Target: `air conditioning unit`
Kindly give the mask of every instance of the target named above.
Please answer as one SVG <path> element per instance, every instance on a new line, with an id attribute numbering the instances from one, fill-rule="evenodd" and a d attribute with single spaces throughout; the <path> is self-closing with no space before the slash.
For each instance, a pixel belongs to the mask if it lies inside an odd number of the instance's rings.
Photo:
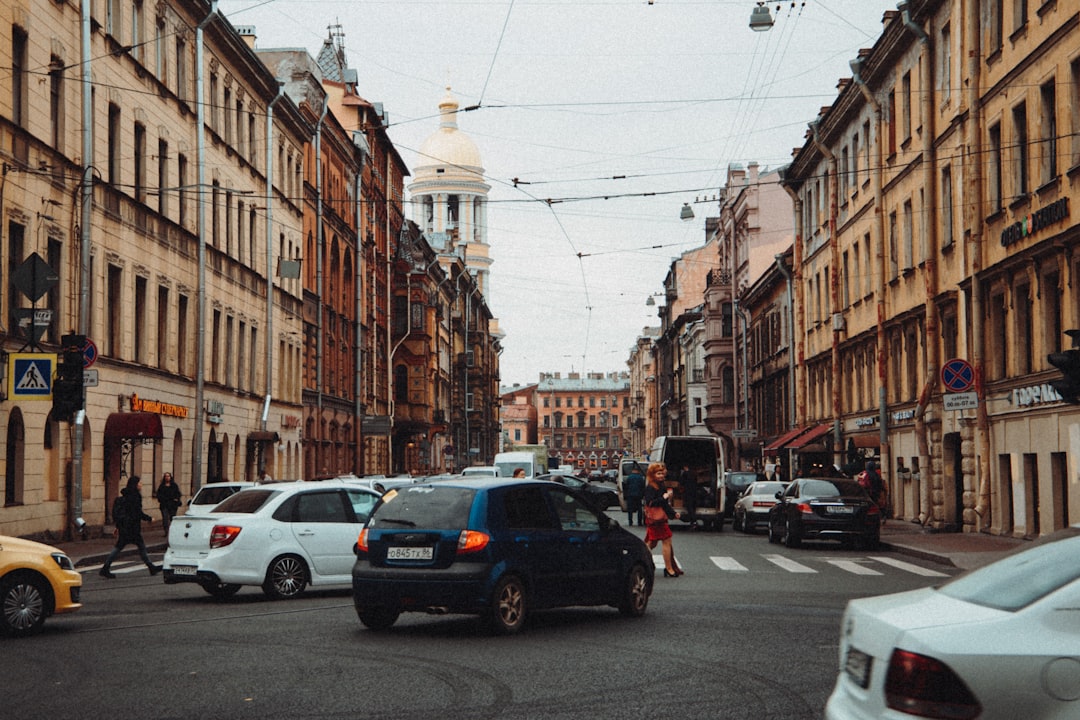
<path id="1" fill-rule="evenodd" d="M 832 325 L 834 331 L 844 331 L 846 326 L 844 318 L 842 313 L 837 312 L 832 314 Z"/>

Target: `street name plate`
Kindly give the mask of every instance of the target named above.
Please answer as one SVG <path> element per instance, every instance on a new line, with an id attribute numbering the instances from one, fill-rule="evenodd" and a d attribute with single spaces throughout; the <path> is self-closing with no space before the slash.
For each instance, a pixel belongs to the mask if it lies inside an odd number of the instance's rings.
<path id="1" fill-rule="evenodd" d="M 950 393 L 943 395 L 943 404 L 944 410 L 951 411 L 958 411 L 978 408 L 978 396 L 976 392 L 963 392 L 959 393 Z"/>

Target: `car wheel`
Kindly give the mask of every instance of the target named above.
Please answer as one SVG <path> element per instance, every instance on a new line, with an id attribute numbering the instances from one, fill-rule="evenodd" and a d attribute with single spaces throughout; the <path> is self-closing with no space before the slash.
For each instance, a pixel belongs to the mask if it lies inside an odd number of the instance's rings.
<path id="1" fill-rule="evenodd" d="M 623 591 L 623 595 L 619 603 L 618 608 L 621 614 L 640 618 L 645 613 L 649 598 L 649 586 L 647 574 L 643 566 L 636 563 L 631 569 L 627 577 Z"/>
<path id="2" fill-rule="evenodd" d="M 783 535 L 783 544 L 789 548 L 797 548 L 800 546 L 801 540 L 797 533 L 792 530 L 790 520 L 786 520 Z"/>
<path id="3" fill-rule="evenodd" d="M 744 515 L 742 522 L 742 531 L 747 534 L 752 534 L 755 528 L 754 524 L 748 517 Z"/>
<path id="4" fill-rule="evenodd" d="M 387 629 L 394 625 L 400 614 L 398 611 L 385 608 L 376 607 L 363 609 L 357 608 L 357 614 L 362 624 L 369 629 L 378 631 Z"/>
<path id="5" fill-rule="evenodd" d="M 771 544 L 775 544 L 779 542 L 779 537 L 777 532 L 775 528 L 775 520 L 770 517 L 768 521 L 767 532 L 768 542 Z"/>
<path id="6" fill-rule="evenodd" d="M 207 583 L 202 585 L 203 590 L 218 600 L 223 600 L 231 597 L 237 593 L 242 586 L 238 584 L 231 584 L 218 582 L 216 583 Z"/>
<path id="7" fill-rule="evenodd" d="M 493 593 L 490 614 L 490 622 L 493 629 L 497 634 L 504 635 L 515 634 L 521 630 L 525 621 L 527 609 L 527 602 L 525 589 L 521 580 L 513 576 L 505 576 L 498 582 Z"/>
<path id="8" fill-rule="evenodd" d="M 262 588 L 266 595 L 272 599 L 291 599 L 299 596 L 305 589 L 307 582 L 307 574 L 305 565 L 298 556 L 287 555 L 275 559 L 268 568 Z"/>
<path id="9" fill-rule="evenodd" d="M 740 531 L 744 531 L 744 519 L 736 510 L 732 523 L 733 530 Z"/>
<path id="10" fill-rule="evenodd" d="M 35 634 L 40 631 L 50 610 L 51 597 L 47 582 L 42 578 L 30 573 L 18 573 L 3 579 L 0 583 L 0 632 L 11 637 L 23 637 Z"/>

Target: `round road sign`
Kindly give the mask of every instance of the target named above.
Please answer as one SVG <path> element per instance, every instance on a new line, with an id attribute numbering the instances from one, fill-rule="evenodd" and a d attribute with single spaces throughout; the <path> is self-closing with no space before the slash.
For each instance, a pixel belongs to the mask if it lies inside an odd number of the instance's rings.
<path id="1" fill-rule="evenodd" d="M 87 338 L 84 346 L 82 350 L 84 358 L 83 364 L 84 369 L 92 366 L 95 362 L 98 356 L 98 350 L 95 343 L 91 339 Z"/>
<path id="2" fill-rule="evenodd" d="M 941 378 L 944 388 L 950 392 L 965 392 L 970 389 L 974 382 L 974 369 L 968 361 L 955 357 L 944 364 L 941 371 Z"/>

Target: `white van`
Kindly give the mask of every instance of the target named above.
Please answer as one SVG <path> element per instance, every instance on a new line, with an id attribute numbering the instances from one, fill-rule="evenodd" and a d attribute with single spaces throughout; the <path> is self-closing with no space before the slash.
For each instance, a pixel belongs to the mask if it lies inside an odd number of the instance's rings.
<path id="1" fill-rule="evenodd" d="M 471 466 L 463 469 L 461 475 L 468 477 L 501 477 L 500 470 L 497 466 Z"/>
<path id="2" fill-rule="evenodd" d="M 672 506 L 679 511 L 684 507 L 681 487 L 678 480 L 684 465 L 696 476 L 698 487 L 698 500 L 695 519 L 718 531 L 723 531 L 725 500 L 723 478 L 726 467 L 727 439 L 714 436 L 661 436 L 656 438 L 650 454 L 651 462 L 663 462 L 667 470 L 667 485 L 674 490 Z"/>
<path id="3" fill-rule="evenodd" d="M 524 469 L 526 478 L 532 478 L 547 471 L 547 467 L 540 467 L 538 461 L 536 453 L 529 451 L 519 451 L 496 453 L 494 463 L 500 473 L 500 477 L 513 477 L 515 470 Z"/>

